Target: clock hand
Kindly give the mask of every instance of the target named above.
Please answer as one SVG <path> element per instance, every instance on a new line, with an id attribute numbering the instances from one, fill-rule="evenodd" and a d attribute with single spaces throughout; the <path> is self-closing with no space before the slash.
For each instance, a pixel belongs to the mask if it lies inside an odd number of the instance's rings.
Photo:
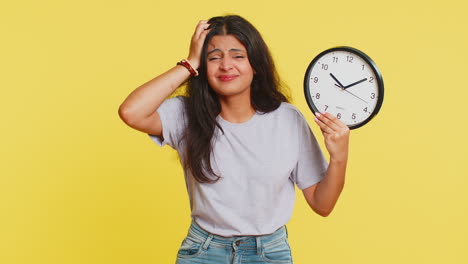
<path id="1" fill-rule="evenodd" d="M 330 73 L 330 76 L 339 84 L 340 88 L 344 88 L 344 87 L 332 73 Z"/>
<path id="2" fill-rule="evenodd" d="M 343 90 L 349 93 L 357 98 L 361 100 L 367 104 L 368 104 L 368 102 L 359 97 L 352 93 L 347 90 Z"/>
<path id="3" fill-rule="evenodd" d="M 352 93 L 347 90 L 346 90 L 338 85 L 339 84 L 335 84 L 335 86 L 336 86 L 342 90 L 349 93 L 350 94 L 359 99 L 367 104 L 369 103 L 356 95 Z"/>
<path id="4" fill-rule="evenodd" d="M 344 89 L 348 89 L 348 88 L 358 84 L 367 80 L 367 78 L 365 78 L 363 79 L 358 81 L 344 87 L 342 88 Z"/>

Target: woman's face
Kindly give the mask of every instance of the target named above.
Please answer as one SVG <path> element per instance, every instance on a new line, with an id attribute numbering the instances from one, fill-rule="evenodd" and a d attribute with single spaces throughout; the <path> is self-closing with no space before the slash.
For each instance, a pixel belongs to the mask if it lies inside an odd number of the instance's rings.
<path id="1" fill-rule="evenodd" d="M 254 71 L 250 64 L 246 48 L 237 38 L 232 35 L 216 35 L 209 41 L 207 48 L 207 78 L 210 85 L 219 96 L 228 96 L 243 95 L 250 96 L 250 87 L 253 79 Z"/>

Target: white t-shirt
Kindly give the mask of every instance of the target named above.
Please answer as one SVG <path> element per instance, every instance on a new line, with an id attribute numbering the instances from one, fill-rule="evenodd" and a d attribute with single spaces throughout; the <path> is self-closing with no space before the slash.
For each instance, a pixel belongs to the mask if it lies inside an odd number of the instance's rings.
<path id="1" fill-rule="evenodd" d="M 261 235 L 270 234 L 288 222 L 291 217 L 295 200 L 295 192 L 294 183 L 302 190 L 315 184 L 322 179 L 328 166 L 327 162 L 306 120 L 297 108 L 287 103 L 281 103 L 280 107 L 274 111 L 264 114 L 257 113 L 249 120 L 243 123 L 231 123 L 218 116 L 217 120 L 223 129 L 224 134 L 216 127 L 211 163 L 213 171 L 222 177 L 214 184 L 197 182 L 188 170 L 184 172 L 190 201 L 192 218 L 204 229 L 214 234 L 225 236 Z M 161 146 L 167 144 L 176 149 L 183 161 L 185 150 L 185 140 L 181 140 L 187 122 L 183 101 L 184 97 L 179 96 L 165 100 L 157 110 L 161 120 L 163 129 L 162 137 L 149 135 L 154 142 Z"/>

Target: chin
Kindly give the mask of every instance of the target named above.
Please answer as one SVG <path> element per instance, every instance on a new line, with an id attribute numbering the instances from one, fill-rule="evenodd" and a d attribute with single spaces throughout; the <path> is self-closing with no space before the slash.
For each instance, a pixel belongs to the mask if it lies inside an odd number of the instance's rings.
<path id="1" fill-rule="evenodd" d="M 223 97 L 229 96 L 233 96 L 245 94 L 247 93 L 250 97 L 250 88 L 244 89 L 235 88 L 225 87 L 220 87 L 216 88 L 212 88 L 217 95 L 218 93 L 218 96 L 225 96 Z"/>

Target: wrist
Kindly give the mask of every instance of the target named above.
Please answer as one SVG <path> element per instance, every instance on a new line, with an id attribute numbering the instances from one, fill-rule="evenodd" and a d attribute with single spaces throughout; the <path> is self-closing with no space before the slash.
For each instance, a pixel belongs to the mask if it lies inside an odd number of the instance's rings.
<path id="1" fill-rule="evenodd" d="M 190 63 L 195 70 L 198 70 L 199 66 L 199 60 L 193 58 L 189 56 L 186 60 Z"/>
<path id="2" fill-rule="evenodd" d="M 337 155 L 335 156 L 330 156 L 330 162 L 328 163 L 333 163 L 337 165 L 342 165 L 346 166 L 348 158 L 348 156 L 346 155 Z"/>
<path id="3" fill-rule="evenodd" d="M 180 61 L 176 64 L 185 67 L 190 73 L 191 76 L 198 76 L 198 72 L 191 63 L 186 59 L 184 59 Z"/>

